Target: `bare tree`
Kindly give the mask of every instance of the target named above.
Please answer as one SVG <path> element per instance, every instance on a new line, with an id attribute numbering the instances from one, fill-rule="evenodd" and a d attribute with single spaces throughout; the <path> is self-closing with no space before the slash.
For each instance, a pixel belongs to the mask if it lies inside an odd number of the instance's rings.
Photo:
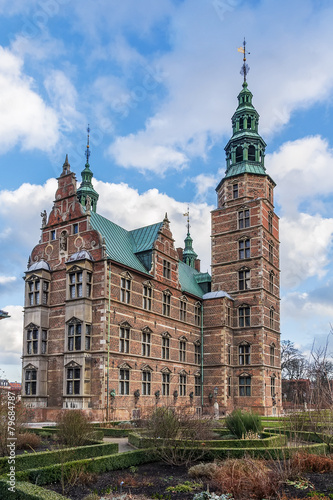
<path id="1" fill-rule="evenodd" d="M 292 380 L 298 380 L 307 376 L 308 364 L 307 360 L 301 352 L 296 348 L 295 349 L 294 343 L 289 340 L 285 340 L 281 342 L 281 363 L 282 375 L 283 379 Z"/>

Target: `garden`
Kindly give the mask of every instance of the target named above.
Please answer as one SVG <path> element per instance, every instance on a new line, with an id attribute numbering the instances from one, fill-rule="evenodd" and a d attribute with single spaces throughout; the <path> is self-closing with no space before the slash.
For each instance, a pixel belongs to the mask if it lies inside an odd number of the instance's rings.
<path id="1" fill-rule="evenodd" d="M 0 457 L 0 498 L 36 500 L 98 500 L 102 499 L 137 500 L 152 499 L 235 500 L 258 499 L 294 500 L 303 498 L 328 500 L 333 498 L 333 452 L 332 414 L 328 409 L 321 412 L 294 414 L 286 418 L 262 418 L 257 415 L 237 410 L 223 420 L 197 419 L 170 408 L 157 408 L 134 426 L 133 422 L 92 425 L 79 410 L 65 411 L 55 428 L 27 430 L 20 429 L 20 450 L 16 457 L 16 492 L 8 492 L 9 457 Z M 134 451 L 119 453 L 117 440 L 126 436 Z M 0 436 L 1 453 L 6 454 L 2 436 Z"/>

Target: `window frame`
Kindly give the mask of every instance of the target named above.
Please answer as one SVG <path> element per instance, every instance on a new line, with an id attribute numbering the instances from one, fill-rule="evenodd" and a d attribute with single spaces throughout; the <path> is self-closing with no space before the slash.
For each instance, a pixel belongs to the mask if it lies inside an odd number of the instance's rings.
<path id="1" fill-rule="evenodd" d="M 180 298 L 179 305 L 179 317 L 180 321 L 186 322 L 187 318 L 187 300 L 184 298 Z"/>
<path id="2" fill-rule="evenodd" d="M 241 375 L 237 378 L 239 379 L 238 383 L 239 389 L 239 397 L 251 397 L 252 393 L 252 377 L 249 375 Z"/>
<path id="3" fill-rule="evenodd" d="M 171 278 L 171 262 L 165 259 L 163 259 L 163 278 L 170 280 Z"/>
<path id="4" fill-rule="evenodd" d="M 244 328 L 252 326 L 251 325 L 251 310 L 250 306 L 244 305 L 245 306 L 240 306 L 238 309 L 238 325 L 240 328 Z"/>
<path id="5" fill-rule="evenodd" d="M 128 368 L 119 368 L 119 395 L 126 396 L 130 394 L 130 369 Z"/>
<path id="6" fill-rule="evenodd" d="M 169 360 L 170 358 L 170 336 L 166 335 L 162 335 L 162 345 L 161 358 L 165 360 Z"/>
<path id="7" fill-rule="evenodd" d="M 186 396 L 187 388 L 187 377 L 186 373 L 180 373 L 179 376 L 179 396 L 184 397 Z"/>
<path id="8" fill-rule="evenodd" d="M 195 364 L 201 364 L 201 343 L 199 342 L 195 342 L 194 345 L 194 360 Z"/>
<path id="9" fill-rule="evenodd" d="M 241 291 L 249 290 L 251 287 L 251 273 L 250 269 L 245 268 L 247 269 L 242 269 L 238 271 L 238 289 Z"/>
<path id="10" fill-rule="evenodd" d="M 143 284 L 143 309 L 150 311 L 152 310 L 152 286 L 148 284 Z"/>
<path id="11" fill-rule="evenodd" d="M 163 292 L 162 305 L 162 312 L 164 316 L 169 317 L 170 317 L 171 313 L 171 293 L 167 291 L 165 291 Z"/>
<path id="12" fill-rule="evenodd" d="M 186 339 L 182 338 L 179 341 L 179 361 L 182 362 L 186 362 L 186 343 L 187 345 Z"/>
<path id="13" fill-rule="evenodd" d="M 142 370 L 141 381 L 141 392 L 143 396 L 150 396 L 151 394 L 151 371 L 146 369 L 147 370 Z"/>
<path id="14" fill-rule="evenodd" d="M 170 373 L 168 372 L 162 372 L 162 396 L 169 396 L 170 394 Z"/>
<path id="15" fill-rule="evenodd" d="M 233 198 L 234 199 L 238 199 L 239 197 L 239 185 L 238 183 L 234 183 L 233 186 L 232 190 Z"/>
<path id="16" fill-rule="evenodd" d="M 120 302 L 127 304 L 131 304 L 131 290 L 132 280 L 128 275 L 126 276 L 121 276 L 120 281 Z"/>
<path id="17" fill-rule="evenodd" d="M 238 229 L 245 229 L 249 227 L 250 227 L 250 209 L 246 209 L 248 208 L 238 211 Z"/>
<path id="18" fill-rule="evenodd" d="M 251 345 L 247 343 L 243 343 L 238 346 L 238 364 L 241 366 L 250 365 L 251 363 Z"/>
<path id="19" fill-rule="evenodd" d="M 146 357 L 150 357 L 151 349 L 151 331 L 147 329 L 143 329 L 141 333 L 141 355 Z"/>
<path id="20" fill-rule="evenodd" d="M 194 392 L 195 396 L 201 396 L 201 375 L 199 374 L 195 374 L 194 377 Z"/>
<path id="21" fill-rule="evenodd" d="M 71 367 L 66 367 L 66 396 L 80 396 L 81 394 L 81 373 L 82 375 L 81 367 L 75 366 L 69 366 Z M 71 378 L 70 373 L 74 374 Z"/>
<path id="22" fill-rule="evenodd" d="M 129 354 L 130 352 L 130 326 L 126 324 L 127 325 L 120 325 L 119 330 L 119 352 L 125 354 Z"/>
<path id="23" fill-rule="evenodd" d="M 25 384 L 24 388 L 26 397 L 27 396 L 36 396 L 37 394 L 37 369 L 33 367 L 29 368 L 31 367 L 25 369 L 24 374 L 24 378 Z"/>
<path id="24" fill-rule="evenodd" d="M 251 251 L 250 242 L 250 238 L 244 238 L 238 241 L 238 256 L 239 260 L 243 260 L 251 258 Z"/>

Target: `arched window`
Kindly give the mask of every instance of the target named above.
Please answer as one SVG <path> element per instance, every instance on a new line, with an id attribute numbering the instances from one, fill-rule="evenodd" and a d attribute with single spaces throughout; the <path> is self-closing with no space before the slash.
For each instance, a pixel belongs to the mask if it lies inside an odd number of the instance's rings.
<path id="1" fill-rule="evenodd" d="M 243 148 L 240 146 L 239 145 L 236 149 L 236 163 L 241 162 L 243 159 Z"/>
<path id="2" fill-rule="evenodd" d="M 244 119 L 241 117 L 239 121 L 239 128 L 241 131 L 244 127 Z"/>
<path id="3" fill-rule="evenodd" d="M 251 128 L 252 121 L 251 117 L 248 117 L 247 120 L 247 129 L 251 129 L 252 127 Z"/>
<path id="4" fill-rule="evenodd" d="M 249 145 L 248 152 L 248 160 L 251 161 L 255 161 L 255 148 L 252 144 L 250 147 Z"/>

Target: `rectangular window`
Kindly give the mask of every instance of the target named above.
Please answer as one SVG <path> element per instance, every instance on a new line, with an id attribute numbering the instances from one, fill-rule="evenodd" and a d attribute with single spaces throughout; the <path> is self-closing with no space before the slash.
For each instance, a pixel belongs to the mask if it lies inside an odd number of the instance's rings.
<path id="1" fill-rule="evenodd" d="M 240 345 L 239 348 L 239 364 L 242 365 L 249 365 L 250 363 L 250 345 Z"/>
<path id="2" fill-rule="evenodd" d="M 171 277 L 171 263 L 169 261 L 165 260 L 163 260 L 163 277 L 167 279 L 170 279 Z"/>
<path id="3" fill-rule="evenodd" d="M 170 374 L 168 373 L 162 373 L 162 395 L 165 396 L 169 396 L 170 392 Z"/>
<path id="4" fill-rule="evenodd" d="M 273 216 L 270 212 L 268 215 L 268 229 L 271 234 L 273 231 Z"/>
<path id="5" fill-rule="evenodd" d="M 81 344 L 82 324 L 80 323 L 78 324 L 69 324 L 68 327 L 68 351 L 76 351 L 81 350 Z"/>
<path id="6" fill-rule="evenodd" d="M 271 366 L 275 366 L 275 348 L 274 346 L 270 346 L 270 364 Z"/>
<path id="7" fill-rule="evenodd" d="M 239 195 L 238 184 L 234 184 L 233 187 L 233 198 L 236 199 L 240 196 Z"/>
<path id="8" fill-rule="evenodd" d="M 126 278 L 125 278 L 121 278 L 121 287 L 120 300 L 125 303 L 128 304 L 130 303 L 131 282 L 131 280 Z"/>
<path id="9" fill-rule="evenodd" d="M 185 362 L 186 360 L 186 341 L 181 340 L 179 343 L 179 361 L 181 362 Z"/>
<path id="10" fill-rule="evenodd" d="M 231 377 L 229 376 L 227 380 L 227 392 L 228 396 L 231 396 Z"/>
<path id="11" fill-rule="evenodd" d="M 151 372 L 149 371 L 143 371 L 142 374 L 142 395 L 150 395 L 151 393 Z"/>
<path id="12" fill-rule="evenodd" d="M 240 307 L 239 310 L 239 327 L 246 327 L 250 326 L 250 307 Z"/>
<path id="13" fill-rule="evenodd" d="M 231 365 L 231 345 L 228 345 L 227 348 L 228 364 Z"/>
<path id="14" fill-rule="evenodd" d="M 196 375 L 195 378 L 195 396 L 201 396 L 201 377 L 200 375 Z"/>
<path id="15" fill-rule="evenodd" d="M 182 396 L 186 396 L 186 376 L 185 374 L 181 374 L 180 376 L 179 374 L 179 395 Z"/>
<path id="16" fill-rule="evenodd" d="M 184 300 L 180 300 L 180 321 L 186 321 L 187 308 L 187 304 Z"/>
<path id="17" fill-rule="evenodd" d="M 47 330 L 42 330 L 41 348 L 41 354 L 46 354 L 47 352 Z"/>
<path id="18" fill-rule="evenodd" d="M 70 290 L 70 298 L 81 298 L 83 295 L 83 288 L 82 290 L 83 282 L 83 272 L 81 271 L 76 271 L 78 272 L 71 273 L 69 274 Z"/>
<path id="19" fill-rule="evenodd" d="M 250 225 L 250 219 L 249 210 L 244 210 L 239 212 L 238 213 L 238 225 L 239 229 L 243 229 L 249 227 Z"/>
<path id="20" fill-rule="evenodd" d="M 271 377 L 271 397 L 274 398 L 276 394 L 275 389 L 275 377 Z"/>
<path id="21" fill-rule="evenodd" d="M 73 234 L 78 234 L 78 224 L 76 223 L 74 224 L 73 225 Z"/>
<path id="22" fill-rule="evenodd" d="M 270 328 L 273 329 L 274 329 L 274 310 L 272 307 L 270 310 Z"/>
<path id="23" fill-rule="evenodd" d="M 162 359 L 169 359 L 170 351 L 170 341 L 168 337 L 162 337 Z"/>
<path id="24" fill-rule="evenodd" d="M 56 232 L 57 231 L 53 230 L 51 232 L 51 240 L 55 240 L 56 238 Z"/>
<path id="25" fill-rule="evenodd" d="M 40 303 L 40 281 L 38 280 L 34 280 L 36 281 L 30 282 L 28 283 L 28 287 L 29 295 L 28 293 L 29 301 L 29 305 L 39 305 Z"/>
<path id="26" fill-rule="evenodd" d="M 80 395 L 80 368 L 68 368 L 67 371 L 67 395 Z"/>
<path id="27" fill-rule="evenodd" d="M 244 271 L 239 271 L 239 290 L 245 290 L 250 289 L 250 270 L 242 270 Z"/>
<path id="28" fill-rule="evenodd" d="M 269 262 L 273 264 L 273 245 L 271 244 L 269 244 Z"/>
<path id="29" fill-rule="evenodd" d="M 150 356 L 150 352 L 151 344 L 150 346 L 151 338 L 151 334 L 148 332 L 142 332 L 142 356 Z"/>
<path id="30" fill-rule="evenodd" d="M 28 395 L 36 395 L 37 391 L 36 392 L 37 386 L 37 371 L 32 369 L 30 370 L 26 370 L 25 373 L 25 394 Z"/>
<path id="31" fill-rule="evenodd" d="M 274 294 L 274 275 L 272 271 L 269 275 L 269 289 L 270 293 Z"/>
<path id="32" fill-rule="evenodd" d="M 42 284 L 42 303 L 43 305 L 47 305 L 48 303 L 48 296 L 49 286 L 49 282 L 43 281 Z"/>
<path id="33" fill-rule="evenodd" d="M 228 305 L 226 308 L 226 322 L 227 326 L 232 326 L 231 323 L 231 309 Z"/>
<path id="34" fill-rule="evenodd" d="M 119 372 L 119 394 L 122 395 L 129 395 L 129 370 L 127 369 L 120 369 Z"/>
<path id="35" fill-rule="evenodd" d="M 194 344 L 195 358 L 195 362 L 196 364 L 200 364 L 201 362 L 201 344 Z"/>
<path id="36" fill-rule="evenodd" d="M 201 324 L 201 306 L 198 304 L 196 304 L 195 307 L 195 324 L 196 326 L 200 326 Z"/>
<path id="37" fill-rule="evenodd" d="M 238 244 L 239 248 L 239 259 L 246 259 L 250 258 L 250 239 L 245 239 L 247 240 L 240 240 Z"/>
<path id="38" fill-rule="evenodd" d="M 151 311 L 152 299 L 152 289 L 150 286 L 144 285 L 143 288 L 143 309 Z"/>
<path id="39" fill-rule="evenodd" d="M 170 309 L 171 297 L 169 293 L 163 293 L 163 315 L 168 316 L 170 316 Z"/>
<path id="40" fill-rule="evenodd" d="M 130 329 L 127 327 L 120 327 L 119 340 L 119 352 L 128 353 L 129 353 L 129 345 L 130 333 Z"/>
<path id="41" fill-rule="evenodd" d="M 38 329 L 27 330 L 27 354 L 38 354 Z"/>
<path id="42" fill-rule="evenodd" d="M 92 282 L 92 273 L 88 272 L 87 273 L 86 293 L 86 296 L 89 297 L 91 296 Z"/>
<path id="43" fill-rule="evenodd" d="M 251 396 L 251 377 L 247 376 L 240 376 L 239 379 L 239 396 Z"/>

